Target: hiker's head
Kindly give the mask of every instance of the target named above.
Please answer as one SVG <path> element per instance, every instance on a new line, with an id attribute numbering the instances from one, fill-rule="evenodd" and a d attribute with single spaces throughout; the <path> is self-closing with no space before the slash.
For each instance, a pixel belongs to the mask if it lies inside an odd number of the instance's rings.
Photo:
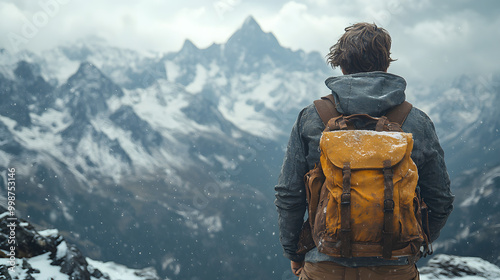
<path id="1" fill-rule="evenodd" d="M 352 74 L 361 72 L 382 71 L 387 71 L 390 64 L 394 60 L 390 58 L 391 38 L 388 32 L 384 29 L 374 24 L 364 23 L 357 23 L 353 25 L 345 28 L 345 32 L 337 42 L 330 49 L 327 59 L 328 63 L 334 68 L 340 66 L 344 74 Z"/>

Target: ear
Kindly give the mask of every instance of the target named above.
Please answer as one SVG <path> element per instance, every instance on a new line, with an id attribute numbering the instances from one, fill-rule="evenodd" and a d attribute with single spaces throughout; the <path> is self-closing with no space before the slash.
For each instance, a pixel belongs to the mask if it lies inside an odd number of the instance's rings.
<path id="1" fill-rule="evenodd" d="M 342 70 L 343 75 L 346 75 L 346 73 L 340 66 L 341 72 Z"/>

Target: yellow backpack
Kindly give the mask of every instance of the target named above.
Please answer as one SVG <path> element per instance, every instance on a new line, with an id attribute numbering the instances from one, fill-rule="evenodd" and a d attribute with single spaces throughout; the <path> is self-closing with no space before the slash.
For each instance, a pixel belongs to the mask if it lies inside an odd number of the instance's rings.
<path id="1" fill-rule="evenodd" d="M 401 127 L 412 107 L 407 101 L 391 110 L 384 117 L 376 118 L 363 114 L 344 116 L 339 114 L 335 108 L 333 96 L 329 95 L 315 102 L 316 108 L 326 127 L 321 137 L 320 144 L 321 156 L 319 164 L 305 175 L 306 192 L 308 203 L 308 219 L 304 225 L 299 244 L 298 253 L 304 253 L 316 246 L 319 252 L 336 257 L 382 257 L 386 259 L 394 259 L 398 257 L 407 257 L 413 263 L 422 255 L 431 254 L 427 225 L 427 208 L 416 190 L 418 179 L 417 167 L 411 158 L 413 143 L 412 133 L 403 133 Z"/>

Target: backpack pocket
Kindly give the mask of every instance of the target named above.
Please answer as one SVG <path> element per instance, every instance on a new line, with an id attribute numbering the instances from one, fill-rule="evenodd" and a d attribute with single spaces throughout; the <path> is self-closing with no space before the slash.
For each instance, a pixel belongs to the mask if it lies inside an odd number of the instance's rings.
<path id="1" fill-rule="evenodd" d="M 311 170 L 305 175 L 304 180 L 305 184 L 306 194 L 308 205 L 308 211 L 309 219 L 311 227 L 314 227 L 315 221 L 316 213 L 320 199 L 320 193 L 323 185 L 325 181 L 325 177 L 320 164 L 318 164 L 315 168 Z"/>

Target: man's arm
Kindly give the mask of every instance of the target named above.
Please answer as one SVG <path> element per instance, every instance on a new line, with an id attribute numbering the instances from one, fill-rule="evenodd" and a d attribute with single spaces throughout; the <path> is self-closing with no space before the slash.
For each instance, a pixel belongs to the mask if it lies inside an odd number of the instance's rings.
<path id="1" fill-rule="evenodd" d="M 303 143 L 300 134 L 300 120 L 303 112 L 301 112 L 292 130 L 278 182 L 275 188 L 276 194 L 275 204 L 278 212 L 278 219 L 280 234 L 280 239 L 284 252 L 284 256 L 293 261 L 298 262 L 302 262 L 305 256 L 296 254 L 299 237 L 304 220 L 304 216 L 306 209 L 306 197 L 303 177 L 308 168 Z"/>
<path id="2" fill-rule="evenodd" d="M 419 110 L 411 110 L 418 121 L 415 129 L 413 133 L 416 142 L 420 146 L 419 151 L 415 151 L 418 167 L 419 179 L 418 183 L 422 197 L 429 209 L 429 226 L 431 243 L 439 237 L 440 233 L 453 209 L 454 196 L 451 191 L 450 186 L 450 182 L 444 158 L 444 152 L 439 142 L 434 125 L 430 119 L 426 114 Z"/>

